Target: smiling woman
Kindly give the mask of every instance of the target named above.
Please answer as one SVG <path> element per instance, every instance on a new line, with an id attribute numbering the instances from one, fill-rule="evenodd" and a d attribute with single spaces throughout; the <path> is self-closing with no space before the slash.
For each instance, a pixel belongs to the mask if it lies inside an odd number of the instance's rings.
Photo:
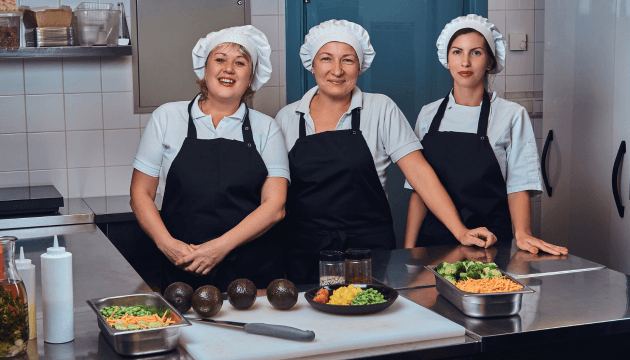
<path id="1" fill-rule="evenodd" d="M 292 179 L 288 201 L 288 219 L 284 238 L 285 270 L 287 277 L 295 283 L 317 283 L 317 264 L 315 255 L 322 250 L 345 250 L 349 248 L 392 249 L 395 245 L 392 218 L 385 190 L 388 166 L 395 161 L 409 180 L 423 191 L 430 208 L 434 209 L 462 243 L 489 247 L 494 241 L 494 236 L 485 229 L 468 230 L 462 224 L 450 199 L 419 151 L 422 147 L 401 111 L 391 99 L 381 94 L 363 93 L 356 85 L 358 77 L 370 67 L 375 55 L 367 30 L 357 24 L 343 20 L 330 20 L 311 28 L 299 53 L 304 67 L 313 73 L 318 85 L 306 93 L 301 100 L 282 109 L 276 117 L 284 135 L 289 154 L 289 160 Z"/>
<path id="2" fill-rule="evenodd" d="M 142 138 L 135 161 L 131 189 L 131 206 L 141 226 L 163 252 L 162 289 L 174 282 L 184 282 L 196 288 L 202 285 L 213 285 L 224 291 L 233 280 L 243 277 L 252 280 L 258 288 L 266 288 L 271 281 L 282 277 L 281 254 L 274 225 L 283 218 L 289 177 L 287 153 L 280 130 L 273 119 L 246 106 L 245 101 L 270 78 L 271 68 L 270 58 L 271 50 L 265 34 L 250 25 L 213 32 L 199 40 L 192 53 L 194 70 L 198 77 L 201 93 L 189 102 L 170 103 L 161 106 L 153 113 Z M 164 189 L 164 198 L 160 214 L 153 202 L 158 186 Z"/>

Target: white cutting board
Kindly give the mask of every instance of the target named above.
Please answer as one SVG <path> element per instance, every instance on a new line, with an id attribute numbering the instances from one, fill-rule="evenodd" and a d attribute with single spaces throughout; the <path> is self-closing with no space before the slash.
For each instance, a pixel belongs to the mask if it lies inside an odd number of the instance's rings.
<path id="1" fill-rule="evenodd" d="M 258 297 L 255 304 L 248 310 L 236 310 L 228 301 L 224 301 L 222 309 L 213 319 L 243 322 L 256 322 L 290 326 L 305 330 L 313 330 L 316 335 L 315 340 L 311 342 L 294 341 L 247 333 L 240 328 L 190 321 L 194 325 L 181 328 L 180 343 L 195 360 L 216 359 L 281 359 L 312 356 L 387 345 L 409 343 L 464 336 L 466 331 L 463 327 L 400 296 L 394 304 L 387 309 L 378 313 L 365 315 L 337 315 L 320 312 L 311 307 L 304 297 L 304 293 L 300 293 L 297 304 L 291 309 L 284 311 L 274 309 L 269 303 L 266 297 Z M 184 316 L 193 318 L 197 316 L 191 310 Z"/>

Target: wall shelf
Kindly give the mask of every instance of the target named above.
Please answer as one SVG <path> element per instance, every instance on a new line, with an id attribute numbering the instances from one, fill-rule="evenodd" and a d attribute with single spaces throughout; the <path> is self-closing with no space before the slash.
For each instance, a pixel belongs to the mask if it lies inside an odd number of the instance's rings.
<path id="1" fill-rule="evenodd" d="M 126 46 L 109 47 L 103 46 L 84 47 L 78 46 L 48 47 L 23 47 L 16 49 L 0 49 L 0 59 L 5 58 L 53 58 L 76 57 L 107 56 L 128 56 L 132 55 L 132 48 L 131 44 Z"/>

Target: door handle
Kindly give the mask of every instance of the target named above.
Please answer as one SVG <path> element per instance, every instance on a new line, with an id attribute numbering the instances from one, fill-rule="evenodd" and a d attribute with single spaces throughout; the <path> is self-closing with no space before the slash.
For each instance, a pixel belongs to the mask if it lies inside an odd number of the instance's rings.
<path id="1" fill-rule="evenodd" d="M 546 171 L 546 162 L 549 145 L 550 143 L 553 139 L 553 130 L 549 130 L 542 152 L 542 164 L 541 168 L 542 176 L 545 188 L 549 197 L 553 196 L 552 195 L 552 188 L 549 184 L 549 183 Z"/>
<path id="2" fill-rule="evenodd" d="M 614 162 L 612 176 L 612 185 L 613 195 L 619 216 L 622 218 L 624 217 L 624 207 L 621 203 L 618 186 L 618 174 L 622 156 L 626 153 L 626 142 L 622 141 L 620 145 L 619 149 Z"/>

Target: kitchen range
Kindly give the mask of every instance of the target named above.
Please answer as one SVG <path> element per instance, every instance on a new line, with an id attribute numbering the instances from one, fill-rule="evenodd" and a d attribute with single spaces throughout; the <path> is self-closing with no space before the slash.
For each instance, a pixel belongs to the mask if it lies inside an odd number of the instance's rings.
<path id="1" fill-rule="evenodd" d="M 258 296 L 254 305 L 246 310 L 238 310 L 226 302 L 213 320 L 247 323 L 264 323 L 314 331 L 316 337 L 311 341 L 299 341 L 252 334 L 237 327 L 207 324 L 192 320 L 200 317 L 191 310 L 183 314 L 193 325 L 179 328 L 179 341 L 170 352 L 145 355 L 149 359 L 306 358 L 390 358 L 413 357 L 433 359 L 444 358 L 505 358 L 527 354 L 532 356 L 557 355 L 581 358 L 619 350 L 625 342 L 617 341 L 630 333 L 629 276 L 572 255 L 563 257 L 530 254 L 509 246 L 476 249 L 460 246 L 437 246 L 422 248 L 374 252 L 371 257 L 373 282 L 399 293 L 392 305 L 380 312 L 360 315 L 340 315 L 322 312 L 310 306 L 304 292 L 318 285 L 300 285 L 297 303 L 288 310 L 275 310 L 264 296 Z M 40 255 L 53 245 L 53 236 L 57 234 L 59 245 L 73 254 L 74 294 L 74 341 L 54 345 L 44 341 L 41 275 L 37 271 L 36 316 L 37 338 L 29 341 L 26 359 L 122 358 L 109 340 L 107 332 L 99 329 L 99 319 L 86 300 L 134 296 L 152 296 L 152 290 L 94 222 L 108 219 L 108 226 L 134 218 L 131 210 L 123 205 L 129 197 L 68 199 L 57 215 L 45 214 L 23 215 L 0 221 L 3 225 L 0 236 L 17 236 L 16 249 L 22 247 L 26 258 L 31 259 L 37 270 L 41 268 Z M 445 260 L 452 262 L 469 259 L 485 263 L 494 262 L 499 269 L 525 287 L 520 310 L 516 315 L 486 318 L 467 316 L 444 294 L 439 294 L 433 269 Z M 47 226 L 43 221 L 48 217 L 65 219 L 63 225 Z M 67 204 L 82 204 L 81 211 L 69 212 Z M 102 204 L 95 212 L 87 204 Z"/>

